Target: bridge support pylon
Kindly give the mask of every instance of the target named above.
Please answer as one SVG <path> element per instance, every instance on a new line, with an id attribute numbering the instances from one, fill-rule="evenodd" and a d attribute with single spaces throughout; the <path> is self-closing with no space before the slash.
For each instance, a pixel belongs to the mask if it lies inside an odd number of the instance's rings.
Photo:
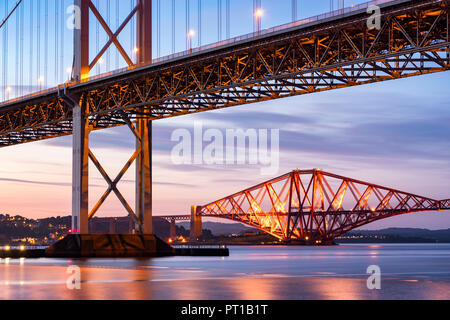
<path id="1" fill-rule="evenodd" d="M 82 109 L 83 102 L 75 102 L 73 109 L 73 141 L 72 196 L 72 232 L 75 233 L 88 234 L 89 232 L 88 228 L 89 214 L 88 202 L 89 170 L 89 138 L 90 128 L 88 120 L 85 116 L 85 110 Z"/>
<path id="2" fill-rule="evenodd" d="M 89 120 L 86 114 L 87 103 L 82 98 L 79 102 L 74 102 L 73 113 L 73 178 L 72 201 L 72 233 L 83 234 L 89 234 L 88 222 L 97 212 L 111 193 L 115 194 L 128 214 L 134 219 L 135 229 L 139 234 L 152 234 L 152 166 L 151 121 L 144 119 L 139 120 L 136 125 L 127 119 L 128 127 L 136 138 L 136 150 L 126 163 L 115 179 L 110 178 L 106 171 L 89 147 L 89 136 L 92 128 L 89 124 Z M 102 196 L 90 211 L 88 206 L 89 184 L 89 158 L 107 183 L 108 187 Z M 136 163 L 136 211 L 133 210 L 117 187 L 117 185 L 134 162 Z M 69 102 L 72 98 L 65 96 Z"/>
<path id="3" fill-rule="evenodd" d="M 191 209 L 190 233 L 190 242 L 195 241 L 199 239 L 202 235 L 202 218 L 199 214 L 201 210 L 201 206 L 192 206 Z"/>
<path id="4" fill-rule="evenodd" d="M 153 235 L 152 216 L 152 117 L 150 111 L 136 110 L 140 115 L 134 122 L 126 113 L 119 114 L 134 136 L 136 148 L 133 154 L 115 179 L 109 176 L 89 147 L 89 136 L 94 124 L 98 119 L 89 118 L 89 104 L 85 96 L 71 97 L 60 90 L 60 97 L 73 107 L 73 179 L 72 202 L 72 234 L 50 248 L 48 253 L 54 256 L 60 256 L 71 250 L 71 255 L 78 256 L 113 256 L 134 255 L 138 256 L 157 255 L 171 252 L 170 246 L 165 244 Z M 91 0 L 74 0 L 81 12 L 80 27 L 74 31 L 74 63 L 72 73 L 72 79 L 78 81 L 84 81 L 89 79 L 89 73 L 98 62 L 108 47 L 114 44 L 130 67 L 140 64 L 152 64 L 152 0 L 138 0 L 137 5 L 115 33 L 105 24 L 100 12 Z M 136 234 L 124 235 L 119 236 L 115 234 L 109 235 L 93 236 L 89 234 L 89 221 L 96 213 L 111 193 L 115 194 L 134 222 Z M 93 60 L 89 61 L 89 20 L 90 12 L 98 20 L 108 35 L 109 40 L 103 49 L 97 53 Z M 89 191 L 89 160 L 91 160 L 109 186 L 93 208 L 89 211 L 88 195 Z M 132 61 L 117 38 L 124 26 L 130 22 L 131 17 L 136 14 L 137 18 L 136 61 Z M 136 166 L 136 202 L 134 211 L 118 189 L 117 185 L 134 162 Z"/>
<path id="5" fill-rule="evenodd" d="M 93 217 L 109 195 L 114 192 L 130 216 L 132 216 L 135 223 L 135 230 L 140 234 L 153 234 L 152 221 L 152 127 L 151 114 L 143 114 L 134 122 L 124 113 L 122 117 L 136 138 L 136 147 L 135 152 L 115 179 L 111 179 L 89 148 L 89 135 L 92 130 L 90 124 L 88 103 L 84 97 L 67 97 L 64 91 L 64 98 L 73 105 L 73 158 L 72 227 L 73 233 L 89 234 L 88 221 Z M 133 63 L 142 64 L 148 64 L 152 62 L 152 0 L 138 0 L 136 6 L 115 34 L 105 23 L 103 17 L 92 1 L 88 0 L 75 0 L 74 4 L 80 9 L 80 27 L 74 30 L 74 51 L 73 80 L 83 81 L 89 79 L 89 73 L 98 62 L 104 52 L 110 45 L 114 45 L 119 51 L 127 63 L 133 67 Z M 90 212 L 88 206 L 89 172 L 88 171 L 90 158 L 109 186 L 101 198 Z M 91 12 L 93 18 L 98 20 L 110 38 L 106 46 L 96 56 L 92 61 L 89 60 L 90 16 Z M 136 164 L 136 203 L 134 212 L 117 188 L 118 183 L 129 168 L 135 162 Z M 135 63 L 129 57 L 118 40 L 118 36 L 125 25 L 127 25 L 133 15 L 136 15 L 136 49 L 137 57 Z"/>
<path id="6" fill-rule="evenodd" d="M 177 238 L 176 227 L 176 223 L 175 219 L 171 219 L 170 224 L 170 237 L 173 241 L 174 240 Z"/>

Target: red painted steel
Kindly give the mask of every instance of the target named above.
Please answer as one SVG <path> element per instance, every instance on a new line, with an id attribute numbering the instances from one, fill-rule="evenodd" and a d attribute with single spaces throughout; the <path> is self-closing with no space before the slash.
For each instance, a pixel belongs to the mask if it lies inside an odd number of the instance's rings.
<path id="1" fill-rule="evenodd" d="M 246 224 L 270 234 L 283 241 L 298 241 L 308 243 L 330 243 L 337 237 L 351 230 L 375 221 L 398 215 L 416 212 L 446 210 L 450 210 L 450 200 L 437 201 L 429 198 L 381 186 L 325 172 L 319 169 L 301 171 L 295 171 L 224 198 L 202 207 L 200 215 L 204 217 L 214 217 L 228 219 Z"/>

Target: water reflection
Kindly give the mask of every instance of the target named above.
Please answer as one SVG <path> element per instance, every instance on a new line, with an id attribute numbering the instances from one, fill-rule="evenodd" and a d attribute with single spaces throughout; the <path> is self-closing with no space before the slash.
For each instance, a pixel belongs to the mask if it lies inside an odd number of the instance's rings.
<path id="1" fill-rule="evenodd" d="M 231 248 L 231 256 L 226 258 L 190 257 L 174 257 L 155 259 L 24 259 L 0 259 L 0 299 L 126 299 L 130 300 L 149 299 L 177 299 L 184 300 L 225 299 L 262 300 L 285 299 L 450 299 L 450 245 L 367 245 L 311 248 L 301 247 L 241 247 Z M 382 291 L 366 289 L 367 267 L 373 264 L 380 265 L 382 272 Z M 81 290 L 68 290 L 66 284 L 68 278 L 67 269 L 72 264 L 81 268 Z"/>

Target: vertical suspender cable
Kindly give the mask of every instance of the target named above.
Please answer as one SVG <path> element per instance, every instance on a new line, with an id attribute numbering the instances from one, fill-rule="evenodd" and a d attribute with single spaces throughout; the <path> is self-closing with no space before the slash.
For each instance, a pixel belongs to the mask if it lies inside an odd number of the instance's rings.
<path id="1" fill-rule="evenodd" d="M 131 49 L 134 54 L 135 51 L 135 22 L 135 18 L 133 17 L 130 23 L 131 25 Z M 135 0 L 132 0 L 131 3 L 131 10 L 133 10 L 135 5 Z M 134 63 L 138 62 L 137 61 L 137 56 L 135 53 L 135 58 L 136 56 Z"/>
<path id="2" fill-rule="evenodd" d="M 3 80 L 3 94 L 4 100 L 8 100 L 8 91 L 7 93 L 8 88 L 7 79 L 6 79 L 8 72 L 7 73 L 8 63 L 8 22 L 5 22 L 3 33 L 3 49 L 4 47 L 3 54 L 3 76 L 2 74 Z M 4 5 L 5 11 L 5 16 L 8 12 L 8 3 L 9 2 L 5 1 L 5 7 Z"/>
<path id="3" fill-rule="evenodd" d="M 15 32 L 16 36 L 15 47 L 15 54 L 14 58 L 15 62 L 15 82 L 13 91 L 13 95 L 14 97 L 18 94 L 19 88 L 19 70 L 20 72 L 19 65 L 19 60 L 20 40 L 20 9 L 17 10 L 16 21 L 16 28 Z"/>
<path id="4" fill-rule="evenodd" d="M 217 0 L 217 7 L 218 9 L 217 14 L 218 32 L 218 41 L 221 41 L 222 39 L 222 2 L 221 0 Z"/>
<path id="5" fill-rule="evenodd" d="M 116 17 L 116 31 L 120 26 L 120 8 L 119 0 L 116 0 L 116 7 L 115 11 Z M 115 68 L 118 69 L 119 67 L 120 61 L 119 52 L 116 48 L 115 53 Z"/>
<path id="6" fill-rule="evenodd" d="M 176 13 L 175 4 L 175 0 L 172 0 L 172 54 L 176 53 L 175 52 L 175 25 L 176 27 L 175 20 Z"/>
<path id="7" fill-rule="evenodd" d="M 190 10 L 190 2 L 189 0 L 185 0 L 186 20 L 186 50 L 190 49 L 190 45 L 189 44 L 191 36 L 190 31 Z"/>
<path id="8" fill-rule="evenodd" d="M 226 38 L 229 39 L 231 38 L 231 15 L 230 0 L 226 0 Z"/>
<path id="9" fill-rule="evenodd" d="M 20 58 L 21 55 L 20 44 L 21 25 L 20 16 L 22 12 L 21 8 L 20 7 L 18 13 L 17 11 L 16 24 L 16 58 L 15 56 L 16 64 L 16 89 L 14 93 L 15 95 L 20 94 L 20 69 L 19 67 L 21 59 Z"/>
<path id="10" fill-rule="evenodd" d="M 157 0 L 157 57 L 159 58 L 161 55 L 161 0 Z"/>
<path id="11" fill-rule="evenodd" d="M 257 13 L 260 8 L 261 8 L 260 1 L 258 0 L 254 0 L 253 3 L 253 14 L 254 28 L 254 32 L 256 32 L 260 30 L 260 20 L 261 20 Z"/>
<path id="12" fill-rule="evenodd" d="M 298 20 L 298 5 L 297 0 L 292 0 L 292 21 L 294 22 Z"/>
<path id="13" fill-rule="evenodd" d="M 65 9 L 64 0 L 62 0 L 62 3 L 60 17 L 60 29 L 61 27 L 60 36 L 60 78 L 64 83 L 66 76 L 65 78 L 66 69 L 64 65 L 64 47 L 65 43 L 64 39 L 65 37 L 65 33 L 64 33 L 66 29 L 65 26 Z M 69 78 L 71 77 L 69 74 Z"/>
<path id="14" fill-rule="evenodd" d="M 45 0 L 45 17 L 44 38 L 44 86 L 48 88 L 48 54 L 49 56 L 48 47 L 49 42 L 48 35 L 49 28 L 48 17 L 48 13 L 49 9 L 48 2 L 50 0 Z"/>
<path id="15" fill-rule="evenodd" d="M 0 54 L 0 64 L 2 66 L 1 71 L 2 69 L 1 80 L 2 82 L 0 88 L 0 102 L 1 102 L 7 99 L 5 98 L 6 92 L 6 88 L 4 84 L 4 70 L 5 66 L 4 61 L 6 54 L 5 55 L 4 40 L 4 31 L 2 32 L 0 32 L 0 42 L 2 45 L 2 51 Z"/>
<path id="16" fill-rule="evenodd" d="M 21 49 L 20 64 L 20 94 L 22 97 L 24 90 L 24 63 L 23 65 L 24 57 L 24 15 L 25 11 L 24 6 L 21 6 L 19 10 L 20 14 L 20 23 L 21 27 L 20 31 L 20 45 Z"/>
<path id="17" fill-rule="evenodd" d="M 99 28 L 100 26 L 98 21 L 96 18 L 95 23 L 95 47 L 96 51 L 95 55 L 97 55 L 99 52 Z M 99 62 L 97 62 L 96 71 L 97 74 L 100 74 L 101 70 L 100 69 L 101 64 L 99 60 Z M 95 5 L 98 11 L 100 11 L 99 2 L 99 0 L 95 0 Z"/>
<path id="18" fill-rule="evenodd" d="M 17 12 L 16 19 L 16 28 L 15 32 L 16 34 L 15 51 L 16 53 L 14 58 L 15 60 L 15 85 L 14 96 L 17 94 L 19 82 L 19 52 L 20 46 L 19 48 L 20 38 L 20 14 L 21 13 Z"/>
<path id="19" fill-rule="evenodd" d="M 42 85 L 41 68 L 41 39 L 41 1 L 37 1 L 37 20 L 36 18 L 37 26 L 37 53 L 37 57 L 36 72 L 39 90 L 40 90 Z"/>
<path id="20" fill-rule="evenodd" d="M 110 0 L 108 0 L 107 2 L 106 0 L 107 8 L 106 22 L 109 28 L 112 29 L 111 26 L 111 9 Z M 109 72 L 110 70 L 111 56 L 111 52 L 109 48 L 106 53 L 106 71 Z"/>
<path id="21" fill-rule="evenodd" d="M 54 4 L 54 10 L 55 24 L 55 28 L 54 32 L 55 32 L 54 38 L 55 60 L 55 85 L 59 84 L 58 78 L 59 70 L 59 48 L 58 44 L 59 34 L 59 25 L 58 21 L 59 7 L 59 1 L 55 1 Z"/>
<path id="22" fill-rule="evenodd" d="M 20 33 L 20 13 L 18 12 L 16 16 L 16 27 L 15 34 L 16 32 L 15 51 L 15 58 L 14 56 L 15 62 L 15 88 L 14 95 L 17 93 L 19 85 L 19 53 Z"/>
<path id="23" fill-rule="evenodd" d="M 255 15 L 256 11 L 256 0 L 253 0 L 253 7 L 252 11 L 253 21 L 253 32 L 256 32 L 256 13 Z"/>
<path id="24" fill-rule="evenodd" d="M 198 0 L 198 47 L 201 47 L 202 43 L 202 0 Z"/>
<path id="25" fill-rule="evenodd" d="M 29 66 L 28 70 L 29 72 L 29 85 L 32 86 L 34 82 L 33 71 L 34 64 L 33 63 L 33 55 L 34 57 L 33 50 L 33 42 L 34 24 L 34 20 L 33 18 L 34 14 L 33 5 L 33 1 L 30 1 L 29 4 L 29 26 L 30 30 L 29 35 L 29 42 L 28 40 L 29 46 Z"/>
<path id="26" fill-rule="evenodd" d="M 134 63 L 138 62 L 137 61 L 137 55 L 135 51 L 135 16 L 134 16 L 131 21 L 131 52 L 135 54 L 135 59 Z M 136 4 L 135 5 L 135 0 L 132 0 L 131 3 L 131 10 L 130 12 L 135 8 Z"/>
<path id="27" fill-rule="evenodd" d="M 257 25 L 258 33 L 262 28 L 262 19 L 259 15 L 258 18 L 258 27 Z M 259 11 L 262 8 L 261 1 L 262 0 L 257 0 L 257 5 Z"/>

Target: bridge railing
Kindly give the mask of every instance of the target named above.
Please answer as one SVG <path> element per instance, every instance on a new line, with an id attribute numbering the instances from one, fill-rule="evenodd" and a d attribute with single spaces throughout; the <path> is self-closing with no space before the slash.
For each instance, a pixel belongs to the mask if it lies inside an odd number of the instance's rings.
<path id="1" fill-rule="evenodd" d="M 374 0 L 342 9 L 336 10 L 300 20 L 293 22 L 255 32 L 250 33 L 236 37 L 214 43 L 198 47 L 162 57 L 158 58 L 152 60 L 152 64 L 156 64 L 172 60 L 192 54 L 236 43 L 257 37 L 303 25 L 310 23 L 341 16 L 350 13 L 366 9 L 374 5 L 379 5 L 395 1 L 397 0 Z M 37 92 L 5 101 L 0 104 L 0 106 L 23 100 L 48 93 L 52 93 L 63 87 L 63 85 L 62 85 Z M 143 64 L 119 69 L 105 73 L 90 77 L 86 81 L 98 79 L 122 73 L 129 70 L 144 66 L 149 64 Z M 79 83 L 79 82 L 70 82 L 66 82 L 71 85 Z"/>

